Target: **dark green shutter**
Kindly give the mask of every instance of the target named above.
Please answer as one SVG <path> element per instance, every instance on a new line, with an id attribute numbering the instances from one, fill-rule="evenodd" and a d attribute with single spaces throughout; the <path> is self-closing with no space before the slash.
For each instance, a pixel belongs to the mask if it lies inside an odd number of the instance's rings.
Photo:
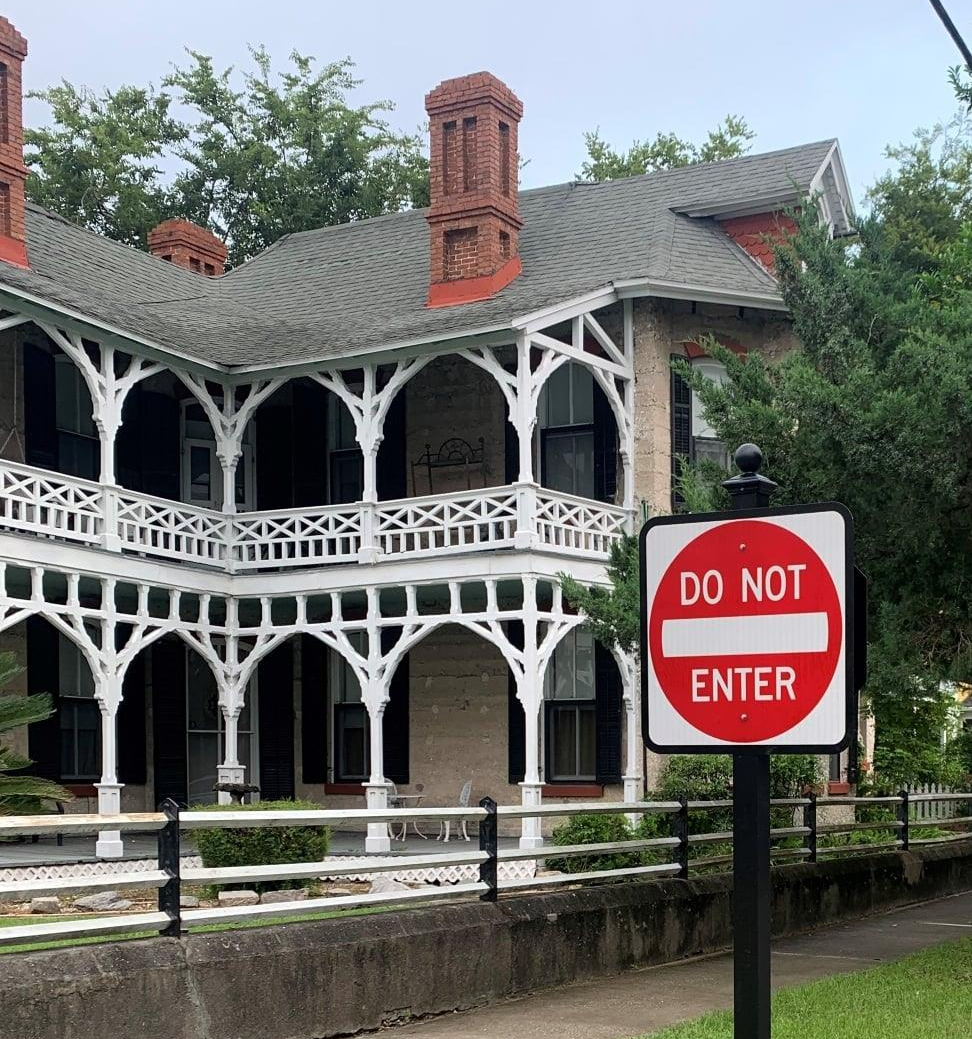
<path id="1" fill-rule="evenodd" d="M 407 653 L 391 678 L 389 692 L 390 698 L 383 715 L 384 773 L 386 779 L 397 784 L 407 784 L 409 780 L 409 659 Z M 382 630 L 382 652 L 387 653 L 394 645 L 400 635 L 400 629 L 386 629 Z"/>
<path id="2" fill-rule="evenodd" d="M 154 791 L 156 804 L 169 797 L 184 807 L 188 802 L 186 749 L 187 737 L 186 701 L 186 646 L 175 636 L 165 636 L 151 647 L 152 701 L 154 761 Z"/>
<path id="3" fill-rule="evenodd" d="M 137 430 L 140 445 L 142 476 L 142 488 L 144 493 L 172 500 L 181 500 L 180 468 L 182 448 L 180 402 L 172 396 L 145 388 L 139 397 L 139 404 L 142 410 Z"/>
<path id="4" fill-rule="evenodd" d="M 55 368 L 53 355 L 40 347 L 31 343 L 25 343 L 23 347 L 24 387 L 25 456 L 27 464 L 53 470 L 57 469 L 57 436 L 55 414 Z"/>
<path id="5" fill-rule="evenodd" d="M 117 726 L 119 781 L 126 784 L 145 785 L 147 776 L 146 761 L 146 698 L 145 694 L 146 678 L 145 653 L 136 656 L 127 670 L 123 683 L 123 697 L 118 713 Z"/>
<path id="6" fill-rule="evenodd" d="M 293 402 L 293 506 L 303 508 L 318 507 L 327 503 L 327 392 L 322 387 L 304 380 L 298 380 L 292 384 Z"/>
<path id="7" fill-rule="evenodd" d="M 596 781 L 604 784 L 621 782 L 622 776 L 621 747 L 622 737 L 622 688 L 620 672 L 610 652 L 597 642 L 595 648 L 596 732 L 597 740 Z"/>
<path id="8" fill-rule="evenodd" d="M 302 779 L 305 784 L 321 784 L 326 782 L 327 704 L 326 650 L 324 644 L 314 636 L 305 634 L 301 638 L 301 709 Z"/>
<path id="9" fill-rule="evenodd" d="M 259 741 L 260 772 L 259 777 L 260 795 L 262 800 L 275 800 L 292 799 L 294 795 L 293 644 L 288 641 L 271 652 L 258 665 Z"/>
<path id="10" fill-rule="evenodd" d="M 122 424 L 118 431 L 115 442 L 117 480 L 122 487 L 138 492 L 143 492 L 142 428 L 144 409 L 143 397 L 145 392 L 143 383 L 136 383 L 126 396 L 122 410 Z"/>
<path id="11" fill-rule="evenodd" d="M 517 697 L 516 682 L 512 672 L 508 670 L 508 779 L 510 783 L 518 783 L 523 781 L 525 776 L 525 742 L 526 738 L 525 713 L 523 707 Z M 522 649 L 524 642 L 524 631 L 522 621 L 508 621 L 507 626 L 507 638 L 514 647 Z"/>
<path id="12" fill-rule="evenodd" d="M 604 502 L 614 502 L 617 490 L 618 462 L 618 438 L 616 422 L 607 396 L 598 384 L 593 382 L 593 428 L 595 492 L 597 499 Z"/>
<path id="13" fill-rule="evenodd" d="M 46 693 L 51 697 L 54 710 L 51 716 L 44 720 L 30 725 L 28 729 L 28 755 L 34 764 L 28 770 L 33 774 L 55 781 L 60 780 L 60 723 L 58 707 L 59 695 L 58 660 L 58 632 L 42 617 L 32 616 L 26 620 L 27 652 L 27 689 L 30 694 Z"/>
<path id="14" fill-rule="evenodd" d="M 257 508 L 261 510 L 291 508 L 294 503 L 293 458 L 294 446 L 291 397 L 287 394 L 283 400 L 276 394 L 256 412 L 256 432 Z"/>
<path id="15" fill-rule="evenodd" d="M 376 461 L 376 487 L 379 500 L 392 500 L 407 497 L 407 480 L 408 462 L 407 458 L 406 391 L 402 388 L 393 399 L 386 416 L 383 429 L 384 433 L 382 442 L 379 448 Z"/>
<path id="16" fill-rule="evenodd" d="M 692 404 L 691 386 L 673 369 L 671 375 L 671 460 L 672 482 L 672 510 L 676 511 L 683 501 L 677 490 L 677 481 L 682 460 L 692 456 L 691 408 Z M 671 355 L 676 358 L 682 355 Z"/>

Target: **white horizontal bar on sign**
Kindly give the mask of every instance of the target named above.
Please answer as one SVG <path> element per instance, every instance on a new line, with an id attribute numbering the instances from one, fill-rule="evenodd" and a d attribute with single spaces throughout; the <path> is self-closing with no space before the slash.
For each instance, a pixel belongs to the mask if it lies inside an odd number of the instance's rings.
<path id="1" fill-rule="evenodd" d="M 182 929 L 195 926 L 316 913 L 366 906 L 393 905 L 446 899 L 477 895 L 487 890 L 487 885 L 480 882 L 465 883 L 384 893 L 309 899 L 298 901 L 239 907 L 206 908 L 186 910 L 181 913 Z M 4 935 L 4 929 L 0 928 L 0 936 Z"/>
<path id="2" fill-rule="evenodd" d="M 168 874 L 159 870 L 140 871 L 109 874 L 91 877 L 66 877 L 18 881 L 0 881 L 0 900 L 13 900 L 30 898 L 40 895 L 80 891 L 92 893 L 122 889 L 160 888 L 166 884 L 170 878 Z"/>
<path id="3" fill-rule="evenodd" d="M 46 924 L 27 925 L 18 927 L 0 928 L 0 945 L 25 944 L 35 942 L 45 942 L 59 939 L 85 937 L 95 935 L 145 931 L 157 931 L 169 925 L 171 919 L 164 913 L 153 912 L 149 913 L 133 914 L 87 920 L 77 920 Z"/>
<path id="4" fill-rule="evenodd" d="M 826 651 L 828 644 L 828 617 L 824 612 L 746 616 L 706 617 L 665 620 L 662 626 L 662 653 L 666 657 L 734 656 Z"/>
<path id="5" fill-rule="evenodd" d="M 95 814 L 23 816 L 0 817 L 0 837 L 48 834 L 90 833 L 104 830 L 125 831 L 150 831 L 162 829 L 168 819 L 160 813 L 130 813 L 119 815 L 99 815 Z"/>

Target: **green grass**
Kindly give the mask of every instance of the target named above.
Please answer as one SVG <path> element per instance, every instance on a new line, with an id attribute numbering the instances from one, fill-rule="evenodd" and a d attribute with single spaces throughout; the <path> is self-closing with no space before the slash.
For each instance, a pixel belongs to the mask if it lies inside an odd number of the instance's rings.
<path id="1" fill-rule="evenodd" d="M 972 1035 L 972 938 L 919 952 L 908 958 L 859 973 L 834 977 L 778 992 L 773 999 L 773 1039 L 941 1039 Z M 699 1020 L 653 1033 L 649 1039 L 732 1039 L 732 1016 L 730 1011 L 707 1015 Z"/>

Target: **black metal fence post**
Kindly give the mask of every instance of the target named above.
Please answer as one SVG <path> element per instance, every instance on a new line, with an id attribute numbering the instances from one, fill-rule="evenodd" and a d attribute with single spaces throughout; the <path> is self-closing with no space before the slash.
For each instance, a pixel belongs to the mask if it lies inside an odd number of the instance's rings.
<path id="1" fill-rule="evenodd" d="M 179 807 L 172 799 L 167 799 L 159 806 L 167 820 L 159 832 L 158 843 L 158 866 L 170 879 L 159 889 L 158 900 L 159 911 L 167 914 L 170 922 L 160 933 L 168 937 L 179 937 L 181 933 L 181 902 Z"/>
<path id="2" fill-rule="evenodd" d="M 496 902 L 498 895 L 498 869 L 497 850 L 498 846 L 497 803 L 488 796 L 481 799 L 479 804 L 486 812 L 486 816 L 480 821 L 479 834 L 479 850 L 487 854 L 487 858 L 479 864 L 479 881 L 488 887 L 480 895 L 481 901 Z"/>
<path id="3" fill-rule="evenodd" d="M 733 753 L 733 875 L 734 993 L 734 1039 L 769 1039 L 771 1033 L 770 1010 L 771 989 L 770 932 L 771 867 L 769 756 L 756 749 Z M 778 484 L 759 473 L 763 458 L 761 450 L 754 444 L 743 444 L 735 451 L 734 460 L 741 473 L 722 482 L 730 497 L 732 511 L 767 507 Z"/>
<path id="4" fill-rule="evenodd" d="M 806 843 L 808 851 L 807 861 L 817 863 L 818 842 L 817 825 L 817 794 L 811 791 L 808 796 L 808 804 L 803 808 L 804 826 L 809 830 Z"/>
<path id="5" fill-rule="evenodd" d="M 679 843 L 676 849 L 676 860 L 679 866 L 679 871 L 677 875 L 679 879 L 688 879 L 689 875 L 689 820 L 688 801 L 685 797 L 680 800 L 681 807 L 674 816 L 674 836 L 678 839 Z"/>
<path id="6" fill-rule="evenodd" d="M 910 798 L 908 790 L 901 790 L 898 795 L 901 801 L 899 812 L 899 820 L 902 824 L 900 830 L 901 838 L 901 850 L 906 851 L 910 849 Z"/>

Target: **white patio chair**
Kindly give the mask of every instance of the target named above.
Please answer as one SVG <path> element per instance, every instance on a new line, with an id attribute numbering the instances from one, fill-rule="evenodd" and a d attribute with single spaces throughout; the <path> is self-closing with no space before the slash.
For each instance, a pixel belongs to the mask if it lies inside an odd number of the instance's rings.
<path id="1" fill-rule="evenodd" d="M 463 808 L 468 808 L 472 790 L 472 781 L 470 780 L 465 782 L 461 789 L 458 801 L 458 807 Z M 450 836 L 452 820 L 444 820 L 440 827 L 440 833 L 437 839 L 442 839 L 444 843 L 450 841 Z M 464 840 L 469 841 L 470 839 L 467 830 L 467 820 L 463 819 L 459 824 L 460 831 Z"/>

